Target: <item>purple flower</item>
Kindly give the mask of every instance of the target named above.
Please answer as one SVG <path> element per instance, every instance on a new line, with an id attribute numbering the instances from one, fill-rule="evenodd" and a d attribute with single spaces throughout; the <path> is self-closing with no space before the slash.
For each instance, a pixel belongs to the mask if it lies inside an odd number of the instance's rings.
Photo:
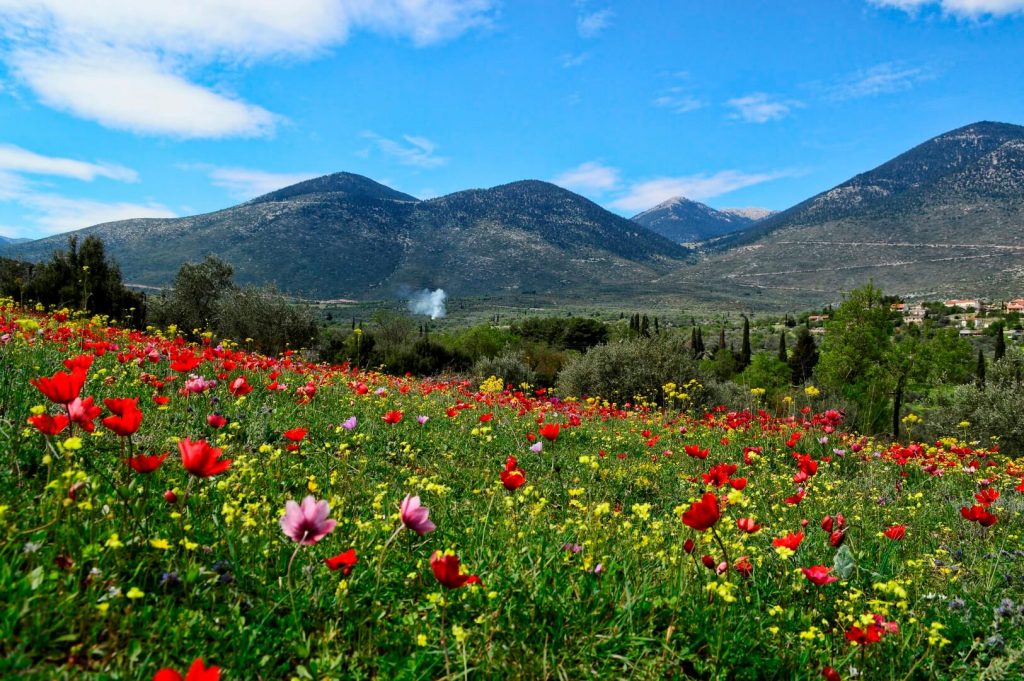
<path id="1" fill-rule="evenodd" d="M 570 552 L 574 554 L 580 553 L 583 549 L 583 547 L 577 544 L 571 543 L 567 543 L 562 546 L 564 551 Z"/>
<path id="2" fill-rule="evenodd" d="M 425 415 L 420 415 L 416 417 L 416 421 L 421 425 L 424 425 L 429 419 L 429 417 Z"/>
<path id="3" fill-rule="evenodd" d="M 535 453 L 539 453 L 542 451 L 543 447 L 542 443 L 538 441 L 532 445 L 531 444 L 530 450 Z"/>
<path id="4" fill-rule="evenodd" d="M 407 495 L 400 505 L 400 513 L 401 521 L 403 525 L 421 536 L 436 529 L 436 525 L 428 519 L 429 513 L 429 509 L 421 504 L 420 498 L 416 496 Z"/>
<path id="5" fill-rule="evenodd" d="M 285 534 L 294 541 L 309 545 L 314 544 L 334 530 L 337 524 L 335 520 L 328 518 L 330 507 L 326 500 L 317 501 L 311 494 L 302 499 L 301 505 L 293 500 L 287 501 L 285 513 L 280 520 L 280 524 Z"/>
<path id="6" fill-rule="evenodd" d="M 351 416 L 345 421 L 341 424 L 343 428 L 350 431 L 356 428 L 357 424 L 357 420 L 356 416 Z"/>

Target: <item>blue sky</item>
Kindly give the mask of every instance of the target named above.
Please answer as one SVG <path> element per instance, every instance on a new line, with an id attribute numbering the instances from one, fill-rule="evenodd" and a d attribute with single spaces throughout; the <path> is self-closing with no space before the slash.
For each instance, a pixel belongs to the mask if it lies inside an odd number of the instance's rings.
<path id="1" fill-rule="evenodd" d="M 528 178 L 556 181 L 627 217 L 679 193 L 719 207 L 754 206 L 783 209 L 940 133 L 980 119 L 1024 123 L 1024 0 L 794 0 L 790 1 L 400 0 L 178 0 L 174 3 L 139 3 L 134 0 L 0 0 L 0 236 L 39 237 L 112 219 L 191 214 L 216 210 L 301 179 L 340 170 L 360 173 L 422 198 Z"/>

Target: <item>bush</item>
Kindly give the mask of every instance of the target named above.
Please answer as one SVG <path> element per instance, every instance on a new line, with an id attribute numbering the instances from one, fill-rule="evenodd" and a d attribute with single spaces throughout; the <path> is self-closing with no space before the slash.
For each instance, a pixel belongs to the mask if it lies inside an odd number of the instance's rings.
<path id="1" fill-rule="evenodd" d="M 247 287 L 240 289 L 232 289 L 220 296 L 214 304 L 212 330 L 220 336 L 230 338 L 239 342 L 248 341 L 262 353 L 276 355 L 288 348 L 294 349 L 312 347 L 317 341 L 318 329 L 313 313 L 308 306 L 295 304 L 273 289 Z"/>
<path id="2" fill-rule="evenodd" d="M 533 385 L 537 381 L 536 374 L 528 363 L 527 358 L 520 352 L 508 352 L 496 357 L 483 358 L 477 361 L 473 368 L 474 377 L 481 381 L 493 376 L 501 378 L 505 384 L 516 386 L 526 383 Z"/>
<path id="3" fill-rule="evenodd" d="M 998 436 L 1001 449 L 1012 456 L 1024 456 L 1024 421 L 1021 417 L 1021 408 L 1024 403 L 1024 352 L 1020 348 L 1010 347 L 1002 360 L 992 363 L 988 368 L 984 388 L 971 384 L 957 386 L 952 390 L 934 397 L 930 405 L 925 409 L 924 422 L 931 439 L 963 431 L 959 424 L 965 421 L 970 423 L 968 431 L 971 438 L 981 438 L 983 443 L 992 437 Z"/>
<path id="4" fill-rule="evenodd" d="M 468 369 L 472 363 L 467 354 L 457 350 L 452 350 L 423 336 L 411 345 L 388 353 L 384 361 L 386 370 L 392 374 L 401 374 L 410 373 L 420 376 L 429 376 L 449 372 L 460 372 Z"/>
<path id="5" fill-rule="evenodd" d="M 691 360 L 688 345 L 682 338 L 664 334 L 651 338 L 640 338 L 594 347 L 587 354 L 574 357 L 568 361 L 558 376 L 557 384 L 560 394 L 578 396 L 598 396 L 619 403 L 631 402 L 638 397 L 661 404 L 663 396 L 662 386 L 670 382 L 682 385 L 697 375 L 697 365 Z"/>

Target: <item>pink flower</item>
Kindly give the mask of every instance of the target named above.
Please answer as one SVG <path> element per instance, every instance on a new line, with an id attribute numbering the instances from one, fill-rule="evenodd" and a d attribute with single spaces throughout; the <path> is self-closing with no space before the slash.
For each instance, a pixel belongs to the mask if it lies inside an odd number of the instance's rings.
<path id="1" fill-rule="evenodd" d="M 185 388 L 188 393 L 201 393 L 214 387 L 218 384 L 216 380 L 209 380 L 204 377 L 195 375 L 193 373 L 185 383 Z"/>
<path id="2" fill-rule="evenodd" d="M 429 509 L 421 504 L 420 498 L 416 496 L 407 495 L 400 505 L 400 515 L 402 524 L 416 533 L 421 536 L 436 529 L 436 525 L 428 519 L 429 513 Z"/>
<path id="3" fill-rule="evenodd" d="M 530 450 L 535 453 L 539 453 L 542 451 L 543 447 L 542 443 L 539 441 L 530 446 Z"/>
<path id="4" fill-rule="evenodd" d="M 425 415 L 420 415 L 416 417 L 417 422 L 421 425 L 424 425 L 429 419 L 429 417 Z"/>
<path id="5" fill-rule="evenodd" d="M 314 544 L 334 530 L 337 524 L 335 520 L 328 518 L 330 507 L 326 500 L 317 501 L 311 494 L 302 499 L 301 505 L 292 500 L 287 501 L 285 513 L 280 520 L 280 524 L 286 535 L 294 541 L 309 545 Z"/>

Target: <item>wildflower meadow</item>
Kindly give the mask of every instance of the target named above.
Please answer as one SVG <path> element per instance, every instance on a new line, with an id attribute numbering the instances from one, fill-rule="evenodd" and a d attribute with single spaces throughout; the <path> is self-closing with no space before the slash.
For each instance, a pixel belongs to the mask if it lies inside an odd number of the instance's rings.
<path id="1" fill-rule="evenodd" d="M 938 442 L 884 441 L 859 435 L 810 387 L 786 402 L 784 413 L 766 413 L 755 389 L 747 404 L 697 408 L 701 385 L 665 386 L 665 407 L 560 395 L 503 381 L 427 380 L 307 362 L 297 352 L 269 358 L 205 337 L 193 344 L 174 331 L 128 331 L 82 315 L 18 309 L 7 301 L 0 312 L 0 677 L 15 679 L 716 678 L 755 679 L 1010 679 L 1024 676 L 1024 463 L 993 441 L 973 439 L 970 422 Z"/>

